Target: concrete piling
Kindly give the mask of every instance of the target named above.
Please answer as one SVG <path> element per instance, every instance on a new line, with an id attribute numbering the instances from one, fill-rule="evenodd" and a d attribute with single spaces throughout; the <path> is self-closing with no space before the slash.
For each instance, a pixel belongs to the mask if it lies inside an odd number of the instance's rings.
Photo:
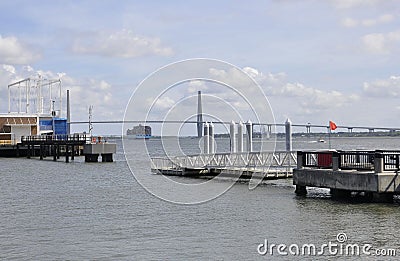
<path id="1" fill-rule="evenodd" d="M 237 152 L 241 153 L 242 151 L 243 153 L 243 123 L 240 121 L 238 125 L 238 130 L 237 147 Z"/>
<path id="2" fill-rule="evenodd" d="M 211 122 L 210 121 L 208 134 L 209 136 L 209 152 L 210 154 L 214 154 L 215 152 L 214 130 L 214 124 Z"/>
<path id="3" fill-rule="evenodd" d="M 289 118 L 288 118 L 285 123 L 286 145 L 286 151 L 292 151 L 292 123 Z"/>
<path id="4" fill-rule="evenodd" d="M 252 152 L 253 150 L 253 140 L 252 136 L 253 132 L 253 126 L 251 121 L 249 120 L 246 124 L 246 148 L 247 152 Z"/>
<path id="5" fill-rule="evenodd" d="M 204 125 L 203 138 L 203 153 L 205 154 L 209 154 L 210 150 L 209 152 L 209 125 L 207 121 Z"/>
<path id="6" fill-rule="evenodd" d="M 230 126 L 230 151 L 231 153 L 235 153 L 236 151 L 236 145 L 235 128 L 235 122 L 233 121 L 231 121 Z"/>

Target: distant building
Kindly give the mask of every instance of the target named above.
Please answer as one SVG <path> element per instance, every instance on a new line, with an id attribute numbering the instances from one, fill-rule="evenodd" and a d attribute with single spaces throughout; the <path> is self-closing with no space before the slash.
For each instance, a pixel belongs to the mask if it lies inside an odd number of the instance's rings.
<path id="1" fill-rule="evenodd" d="M 63 135 L 67 134 L 67 118 L 60 118 L 62 105 L 61 88 L 61 80 L 34 79 L 28 78 L 8 85 L 8 113 L 0 114 L 0 145 L 13 145 L 21 142 L 21 136 L 38 135 Z"/>
<path id="2" fill-rule="evenodd" d="M 13 145 L 21 142 L 21 136 L 40 135 L 67 135 L 67 119 L 63 118 L 56 118 L 33 115 L 10 115 L 0 114 L 0 145 Z"/>
<path id="3" fill-rule="evenodd" d="M 150 126 L 147 126 L 139 124 L 138 126 L 134 126 L 132 129 L 128 129 L 126 134 L 129 136 L 132 135 L 136 138 L 141 139 L 147 139 L 151 138 L 152 133 L 151 128 Z"/>

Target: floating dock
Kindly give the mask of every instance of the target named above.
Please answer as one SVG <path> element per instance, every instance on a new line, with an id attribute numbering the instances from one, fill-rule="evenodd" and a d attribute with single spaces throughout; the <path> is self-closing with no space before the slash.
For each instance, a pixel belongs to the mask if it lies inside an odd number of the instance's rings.
<path id="1" fill-rule="evenodd" d="M 296 187 L 296 192 L 299 196 L 307 194 L 307 187 L 314 187 L 329 188 L 333 197 L 338 197 L 343 198 L 350 197 L 354 194 L 366 196 L 365 198 L 374 202 L 392 202 L 394 194 L 400 194 L 399 159 L 400 155 L 400 151 L 392 151 L 377 150 L 373 151 L 340 151 L 310 152 L 301 151 L 297 152 L 297 167 L 293 171 L 293 183 Z"/>

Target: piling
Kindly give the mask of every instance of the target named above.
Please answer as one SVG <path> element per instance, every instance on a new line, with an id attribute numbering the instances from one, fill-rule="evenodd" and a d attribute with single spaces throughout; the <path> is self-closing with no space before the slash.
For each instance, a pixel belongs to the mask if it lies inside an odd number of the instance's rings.
<path id="1" fill-rule="evenodd" d="M 243 152 L 243 123 L 240 121 L 238 125 L 238 132 L 237 145 L 238 143 L 237 148 L 237 152 Z"/>
<path id="2" fill-rule="evenodd" d="M 207 121 L 204 125 L 203 138 L 204 147 L 203 148 L 203 153 L 205 154 L 209 154 L 209 125 Z"/>
<path id="3" fill-rule="evenodd" d="M 288 118 L 285 123 L 285 127 L 286 145 L 286 151 L 292 151 L 292 123 L 289 118 Z"/>
<path id="4" fill-rule="evenodd" d="M 74 160 L 75 148 L 75 146 L 73 145 L 71 145 L 71 160 Z"/>
<path id="5" fill-rule="evenodd" d="M 211 122 L 210 121 L 209 128 L 209 153 L 214 154 L 215 152 L 215 148 L 214 131 L 214 124 Z"/>
<path id="6" fill-rule="evenodd" d="M 253 126 L 250 120 L 246 123 L 246 130 L 247 134 L 246 137 L 246 146 L 247 152 L 252 152 L 253 150 L 253 142 L 252 138 L 253 130 Z"/>
<path id="7" fill-rule="evenodd" d="M 267 129 L 266 136 L 267 139 L 270 139 L 272 132 L 272 126 L 271 125 L 267 125 Z"/>
<path id="8" fill-rule="evenodd" d="M 202 108 L 201 95 L 201 91 L 198 91 L 198 103 L 197 126 L 197 133 L 199 138 L 203 136 L 202 129 L 203 125 Z"/>
<path id="9" fill-rule="evenodd" d="M 66 149 L 65 153 L 66 163 L 69 163 L 69 147 L 70 146 L 66 145 Z"/>
<path id="10" fill-rule="evenodd" d="M 68 89 L 67 91 L 67 135 L 70 135 L 70 117 L 71 119 L 70 112 L 70 94 Z"/>
<path id="11" fill-rule="evenodd" d="M 230 126 L 230 151 L 231 153 L 235 153 L 236 151 L 236 145 L 235 128 L 235 122 L 233 121 L 231 121 Z"/>
<path id="12" fill-rule="evenodd" d="M 56 145 L 52 145 L 52 151 L 53 157 L 53 161 L 57 161 L 57 146 Z"/>

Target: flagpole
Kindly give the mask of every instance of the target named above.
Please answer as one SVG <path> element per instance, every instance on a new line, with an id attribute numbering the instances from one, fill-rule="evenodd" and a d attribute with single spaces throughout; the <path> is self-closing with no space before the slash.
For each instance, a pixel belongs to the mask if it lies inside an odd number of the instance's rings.
<path id="1" fill-rule="evenodd" d="M 329 121 L 328 132 L 329 145 L 329 149 L 331 149 L 331 131 L 336 129 L 337 128 L 336 124 L 332 121 Z"/>
<path id="2" fill-rule="evenodd" d="M 328 131 L 328 135 L 329 149 L 331 149 L 331 129 L 329 126 Z"/>

